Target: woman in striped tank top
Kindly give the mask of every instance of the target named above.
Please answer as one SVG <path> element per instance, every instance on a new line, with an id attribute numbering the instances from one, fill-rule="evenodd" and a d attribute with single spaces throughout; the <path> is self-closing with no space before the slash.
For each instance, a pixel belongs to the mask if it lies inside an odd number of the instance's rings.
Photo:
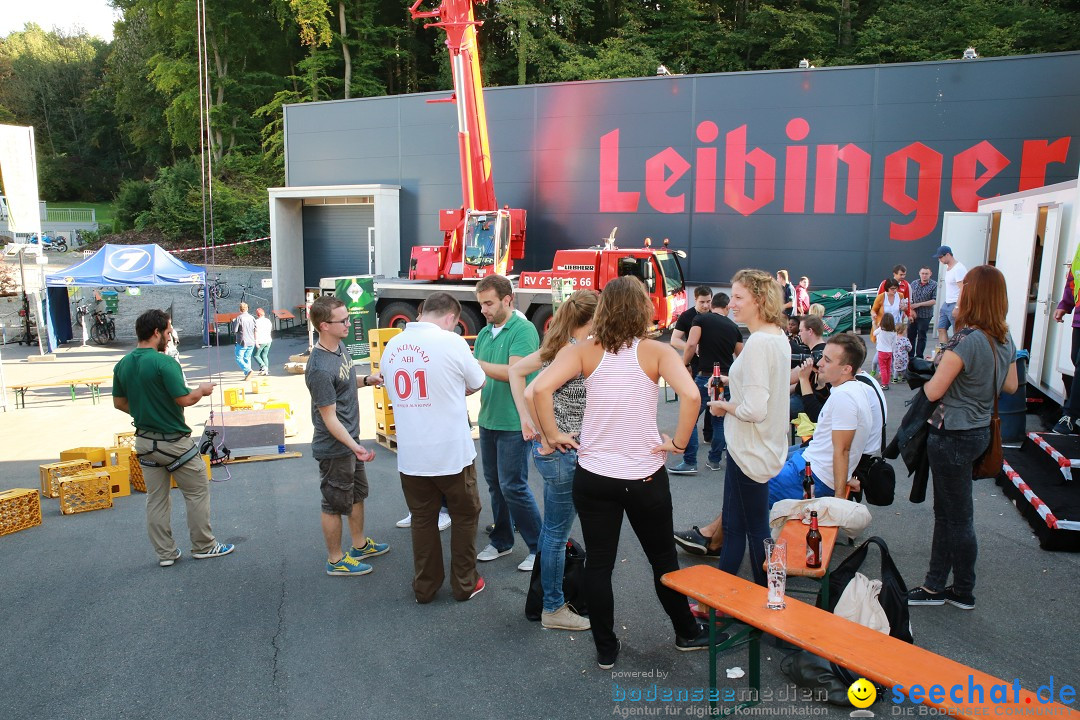
<path id="1" fill-rule="evenodd" d="M 720 570 L 737 575 L 749 541 L 751 570 L 755 582 L 765 586 L 763 541 L 769 536 L 768 511 L 768 483 L 783 467 L 787 459 L 789 399 L 790 346 L 782 328 L 785 322 L 781 287 L 765 271 L 744 269 L 733 277 L 730 307 L 732 318 L 748 327 L 750 335 L 732 366 L 727 383 L 732 399 L 709 402 L 710 413 L 725 417 L 724 428 L 728 452 L 721 520 L 723 542 L 719 563 Z"/>
<path id="2" fill-rule="evenodd" d="M 509 383 L 520 416 L 523 439 L 531 442 L 533 463 L 544 481 L 544 515 L 538 544 L 541 583 L 543 590 L 543 607 L 541 622 L 544 628 L 582 631 L 590 628 L 589 619 L 578 614 L 566 603 L 563 586 L 567 542 L 575 516 L 572 492 L 573 480 L 578 454 L 574 449 L 557 450 L 537 431 L 531 389 L 526 387 L 526 376 L 548 366 L 563 347 L 588 341 L 592 330 L 592 322 L 598 302 L 597 292 L 590 290 L 578 290 L 571 294 L 558 309 L 539 350 L 519 360 L 509 370 Z M 560 431 L 576 436 L 580 434 L 585 405 L 585 379 L 579 375 L 556 390 L 553 397 L 555 418 Z"/>
<path id="3" fill-rule="evenodd" d="M 600 668 L 612 668 L 621 647 L 614 631 L 614 603 L 611 578 L 617 555 L 619 537 L 625 513 L 652 567 L 655 591 L 672 622 L 678 650 L 698 650 L 708 646 L 708 630 L 693 618 L 685 597 L 660 584 L 661 575 L 679 568 L 674 544 L 671 493 L 664 465 L 667 452 L 682 452 L 693 430 L 700 405 L 700 393 L 676 352 L 667 345 L 646 338 L 654 309 L 642 283 L 636 277 L 625 276 L 612 281 L 603 289 L 594 320 L 592 340 L 564 348 L 532 384 L 534 405 L 543 434 L 556 449 L 578 449 L 578 465 L 574 476 L 573 497 L 581 523 L 587 554 L 585 575 L 591 627 Z M 586 404 L 579 440 L 557 427 L 552 394 L 577 375 L 585 376 Z M 657 425 L 658 380 L 662 376 L 679 396 L 679 422 L 673 438 L 660 435 Z"/>

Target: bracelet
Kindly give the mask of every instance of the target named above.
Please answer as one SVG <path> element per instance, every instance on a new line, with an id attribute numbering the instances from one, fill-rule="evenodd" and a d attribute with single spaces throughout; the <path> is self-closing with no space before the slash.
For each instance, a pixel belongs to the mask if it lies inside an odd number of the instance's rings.
<path id="1" fill-rule="evenodd" d="M 672 438 L 671 442 L 678 452 L 682 452 L 685 450 L 685 446 L 684 446 L 680 448 L 674 440 Z"/>
<path id="2" fill-rule="evenodd" d="M 363 384 L 366 388 L 368 385 L 368 381 L 371 376 L 372 375 L 365 375 L 363 382 Z"/>

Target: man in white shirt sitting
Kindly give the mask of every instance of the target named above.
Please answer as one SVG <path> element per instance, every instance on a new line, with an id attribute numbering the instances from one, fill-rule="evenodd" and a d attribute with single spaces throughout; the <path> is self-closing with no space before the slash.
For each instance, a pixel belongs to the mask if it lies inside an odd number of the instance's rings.
<path id="1" fill-rule="evenodd" d="M 851 476 L 862 455 L 880 454 L 883 401 L 875 381 L 872 386 L 856 379 L 856 375 L 865 359 L 865 346 L 860 338 L 849 333 L 841 333 L 828 340 L 818 367 L 819 377 L 831 386 L 830 396 L 822 408 L 813 437 L 807 447 L 793 453 L 779 474 L 769 481 L 770 507 L 781 499 L 800 499 L 804 497 L 803 482 L 808 461 L 814 483 L 814 497 L 846 497 L 848 486 L 852 484 Z"/>

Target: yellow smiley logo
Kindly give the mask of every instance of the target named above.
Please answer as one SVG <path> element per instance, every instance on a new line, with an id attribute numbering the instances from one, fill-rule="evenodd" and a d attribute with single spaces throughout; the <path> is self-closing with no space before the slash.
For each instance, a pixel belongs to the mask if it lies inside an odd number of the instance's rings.
<path id="1" fill-rule="evenodd" d="M 876 700 L 876 688 L 873 683 L 864 678 L 860 678 L 848 688 L 848 699 L 854 707 L 862 709 L 866 708 L 873 704 Z"/>

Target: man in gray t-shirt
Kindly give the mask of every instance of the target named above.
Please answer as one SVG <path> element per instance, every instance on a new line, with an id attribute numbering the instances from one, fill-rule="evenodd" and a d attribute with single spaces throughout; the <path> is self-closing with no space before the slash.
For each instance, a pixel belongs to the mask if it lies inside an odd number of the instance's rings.
<path id="1" fill-rule="evenodd" d="M 342 342 L 349 332 L 349 313 L 342 300 L 324 295 L 312 304 L 308 318 L 320 336 L 306 364 L 305 381 L 312 398 L 312 420 L 314 427 L 312 452 L 319 464 L 322 499 L 322 528 L 328 552 L 326 571 L 329 575 L 363 575 L 372 571 L 372 567 L 359 560 L 387 553 L 389 546 L 364 536 L 364 501 L 369 493 L 364 464 L 376 455 L 358 443 L 359 419 L 358 387 L 382 385 L 382 377 L 378 373 L 358 379 L 352 359 Z M 348 552 L 342 552 L 342 515 L 348 517 L 352 546 Z"/>
<path id="2" fill-rule="evenodd" d="M 233 328 L 235 343 L 235 358 L 238 366 L 245 374 L 245 380 L 252 374 L 251 360 L 255 345 L 255 319 L 248 311 L 248 306 L 246 302 L 240 302 L 239 307 L 240 313 L 234 321 Z"/>

